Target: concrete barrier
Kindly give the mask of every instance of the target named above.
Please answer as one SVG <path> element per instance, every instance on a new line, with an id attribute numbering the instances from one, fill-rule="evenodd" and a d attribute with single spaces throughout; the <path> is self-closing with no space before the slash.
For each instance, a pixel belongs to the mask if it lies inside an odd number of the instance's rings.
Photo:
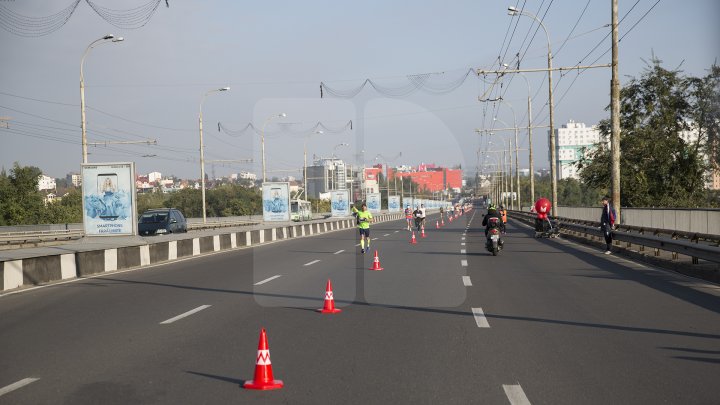
<path id="1" fill-rule="evenodd" d="M 356 222 L 352 219 L 330 219 L 323 222 L 266 228 L 249 231 L 239 231 L 198 237 L 152 243 L 135 246 L 123 246 L 55 255 L 42 255 L 15 260 L 0 261 L 0 291 L 7 291 L 64 280 L 95 275 L 120 270 L 139 268 L 153 264 L 169 262 L 180 259 L 215 252 L 250 247 L 260 244 L 287 240 L 354 228 Z M 377 214 L 375 222 L 383 222 L 404 219 L 403 213 Z"/>

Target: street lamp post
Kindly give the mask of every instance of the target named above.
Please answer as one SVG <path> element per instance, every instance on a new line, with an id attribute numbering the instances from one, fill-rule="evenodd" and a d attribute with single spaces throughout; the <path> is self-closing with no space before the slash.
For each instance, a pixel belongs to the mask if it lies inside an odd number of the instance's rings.
<path id="1" fill-rule="evenodd" d="M 283 118 L 287 116 L 285 113 L 280 113 L 267 118 L 262 128 L 261 137 L 262 161 L 262 171 L 263 183 L 267 182 L 266 181 L 266 167 L 265 148 L 265 144 L 264 140 L 265 130 L 266 125 L 274 118 Z"/>
<path id="2" fill-rule="evenodd" d="M 123 37 L 114 38 L 116 37 L 112 34 L 108 34 L 101 38 L 94 41 L 87 47 L 82 56 L 80 66 L 80 87 L 81 109 L 81 121 L 82 143 L 82 151 L 83 163 L 87 163 L 87 147 L 86 120 L 85 104 L 84 85 L 84 75 L 83 71 L 85 58 L 89 52 L 95 45 L 109 42 L 115 43 L 124 41 Z"/>
<path id="3" fill-rule="evenodd" d="M 203 133 L 202 107 L 206 97 L 210 94 L 216 92 L 227 91 L 231 88 L 227 87 L 211 90 L 207 92 L 202 96 L 200 104 L 199 113 L 199 129 L 200 151 L 201 177 L 201 185 L 202 207 L 202 211 L 203 223 L 206 223 L 206 205 L 205 182 L 204 152 Z"/>
<path id="4" fill-rule="evenodd" d="M 519 10 L 512 6 L 508 8 L 508 14 L 512 16 L 519 15 L 523 15 L 532 18 L 540 24 L 546 36 L 548 49 L 547 56 L 548 71 L 549 113 L 549 127 L 550 137 L 549 141 L 550 157 L 551 181 L 552 207 L 552 216 L 557 216 L 557 196 L 556 153 L 556 146 L 554 130 L 554 109 L 553 96 L 552 73 L 552 61 L 551 44 L 548 32 L 542 21 L 533 14 L 523 10 Z"/>

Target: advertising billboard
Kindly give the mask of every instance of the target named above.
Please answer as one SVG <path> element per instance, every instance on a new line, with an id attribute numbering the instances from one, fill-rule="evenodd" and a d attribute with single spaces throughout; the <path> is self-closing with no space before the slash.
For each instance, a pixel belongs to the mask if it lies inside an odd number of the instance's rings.
<path id="1" fill-rule="evenodd" d="M 263 219 L 265 221 L 290 221 L 290 202 L 289 183 L 285 182 L 265 182 L 262 187 Z"/>
<path id="2" fill-rule="evenodd" d="M 85 236 L 124 236 L 137 234 L 137 225 L 134 163 L 117 163 L 81 164 L 83 208 L 83 220 Z"/>
<path id="3" fill-rule="evenodd" d="M 400 197 L 398 196 L 389 196 L 388 199 L 388 208 L 389 212 L 397 212 L 401 211 L 400 201 Z"/>
<path id="4" fill-rule="evenodd" d="M 381 210 L 381 197 L 380 193 L 368 193 L 367 196 L 367 204 L 368 210 L 372 213 L 379 213 Z"/>
<path id="5" fill-rule="evenodd" d="M 349 190 L 334 190 L 330 192 L 331 194 L 331 217 L 345 217 L 350 215 L 349 202 Z"/>

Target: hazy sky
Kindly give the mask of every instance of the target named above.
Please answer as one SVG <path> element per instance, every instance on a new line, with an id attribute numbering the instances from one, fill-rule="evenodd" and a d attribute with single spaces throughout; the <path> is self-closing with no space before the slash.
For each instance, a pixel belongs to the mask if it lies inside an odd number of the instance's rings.
<path id="1" fill-rule="evenodd" d="M 187 178 L 199 178 L 198 114 L 201 97 L 207 90 L 230 85 L 230 92 L 210 94 L 203 105 L 206 160 L 254 159 L 254 164 L 215 164 L 217 177 L 245 169 L 260 173 L 260 137 L 251 131 L 228 133 L 218 131 L 218 122 L 232 132 L 252 123 L 260 129 L 268 117 L 283 112 L 289 116 L 267 124 L 266 143 L 268 176 L 298 175 L 302 166 L 304 140 L 318 120 L 332 130 L 307 138 L 308 155 L 336 155 L 356 164 L 362 155 L 367 165 L 379 154 L 397 164 L 437 163 L 450 166 L 459 164 L 474 171 L 478 149 L 500 148 L 477 135 L 474 128 L 491 128 L 494 116 L 511 125 L 513 116 L 505 104 L 477 102 L 479 96 L 494 98 L 500 95 L 515 108 L 518 122 L 525 126 L 527 87 L 522 78 L 506 78 L 490 90 L 496 77 L 471 75 L 455 91 L 434 94 L 462 78 L 470 68 L 497 69 L 499 58 L 514 65 L 520 52 L 522 68 L 545 68 L 547 43 L 543 30 L 537 31 L 530 18 L 507 16 L 507 5 L 516 5 L 543 18 L 550 35 L 555 67 L 610 62 L 609 37 L 610 0 L 406 1 L 201 1 L 163 0 L 145 27 L 124 30 L 112 26 L 82 0 L 66 24 L 50 35 L 27 38 L 0 29 L 0 116 L 11 117 L 8 129 L 0 128 L 0 165 L 10 168 L 14 162 L 38 166 L 47 174 L 57 178 L 78 170 L 82 159 L 79 102 L 79 64 L 83 51 L 94 40 L 110 32 L 126 39 L 122 43 L 104 44 L 92 50 L 85 62 L 88 141 L 157 139 L 158 146 L 119 145 L 90 148 L 89 162 L 136 161 L 139 174 L 155 171 Z M 660 1 L 620 44 L 620 71 L 623 81 L 640 73 L 653 53 L 669 68 L 681 67 L 688 74 L 702 76 L 720 53 L 717 0 Z M 610 69 L 604 68 L 554 75 L 557 127 L 571 119 L 591 125 L 608 116 Z M 34 18 L 51 15 L 70 5 L 74 0 L 0 0 L 0 28 L 6 28 L 10 11 Z M 542 73 L 529 73 L 535 125 L 547 125 L 547 84 Z M 655 4 L 657 0 L 620 0 L 621 37 Z M 368 78 L 389 91 L 380 92 L 368 86 L 354 98 L 320 97 L 320 81 L 336 92 L 349 92 Z M 536 129 L 533 135 L 536 167 L 547 166 L 547 130 Z M 150 0 L 94 0 L 96 6 L 125 10 L 145 5 Z M 428 80 L 424 87 L 403 97 L 388 97 L 385 93 L 400 93 L 421 80 Z M 527 134 L 522 130 L 520 147 L 527 148 Z M 522 151 L 521 166 L 527 165 L 527 151 Z M 341 130 L 352 119 L 353 129 Z"/>

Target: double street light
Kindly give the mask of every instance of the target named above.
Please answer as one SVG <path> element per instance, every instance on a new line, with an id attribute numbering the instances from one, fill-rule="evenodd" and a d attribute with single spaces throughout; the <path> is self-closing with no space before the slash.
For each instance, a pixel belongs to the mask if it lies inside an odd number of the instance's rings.
<path id="1" fill-rule="evenodd" d="M 548 103 L 549 107 L 549 127 L 550 135 L 549 140 L 550 158 L 551 180 L 551 187 L 552 215 L 557 216 L 557 186 L 556 163 L 556 146 L 554 130 L 554 109 L 553 96 L 552 73 L 552 61 L 551 44 L 548 32 L 542 21 L 538 17 L 533 14 L 523 10 L 519 10 L 512 6 L 508 8 L 508 14 L 511 16 L 521 15 L 532 18 L 540 24 L 546 36 L 547 42 L 548 85 L 549 99 Z"/>
<path id="2" fill-rule="evenodd" d="M 228 91 L 231 87 L 225 87 L 217 89 L 211 90 L 207 92 L 202 96 L 200 104 L 199 115 L 199 129 L 200 151 L 201 177 L 202 212 L 203 223 L 206 223 L 206 205 L 205 182 L 205 170 L 203 134 L 203 120 L 202 107 L 206 97 L 211 93 Z"/>
<path id="3" fill-rule="evenodd" d="M 109 34 L 94 41 L 87 47 L 82 56 L 80 64 L 80 87 L 81 109 L 81 120 L 82 142 L 82 162 L 87 164 L 87 157 L 88 153 L 87 149 L 88 143 L 87 144 L 86 123 L 85 100 L 84 89 L 84 75 L 83 71 L 85 59 L 91 49 L 92 49 L 97 45 L 105 43 L 115 43 L 124 41 L 123 37 L 116 37 L 112 34 Z"/>

